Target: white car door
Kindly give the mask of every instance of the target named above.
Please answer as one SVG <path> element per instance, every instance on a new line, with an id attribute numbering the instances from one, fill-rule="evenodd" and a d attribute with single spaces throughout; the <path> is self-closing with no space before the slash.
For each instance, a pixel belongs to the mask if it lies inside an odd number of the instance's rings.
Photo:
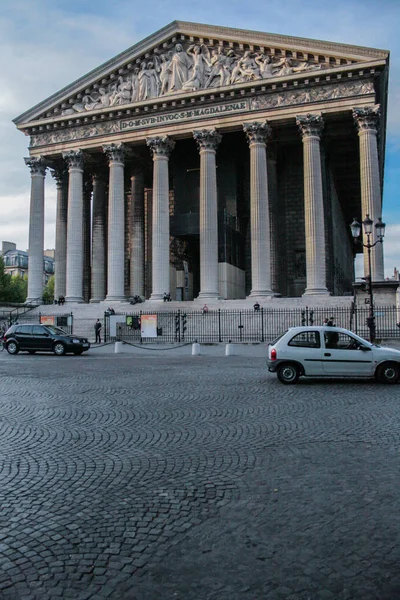
<path id="1" fill-rule="evenodd" d="M 304 367 L 305 375 L 310 376 L 319 376 L 323 375 L 322 364 L 321 360 L 322 358 L 321 336 L 318 330 L 305 330 L 296 334 L 288 341 L 286 349 L 283 354 L 279 348 L 278 354 L 279 358 L 287 358 L 301 363 Z"/>
<path id="2" fill-rule="evenodd" d="M 322 336 L 322 343 L 324 346 L 322 358 L 323 371 L 325 375 L 340 376 L 372 376 L 374 373 L 374 367 L 373 352 L 369 346 L 364 345 L 356 338 L 349 334 L 338 331 L 327 329 Z"/>

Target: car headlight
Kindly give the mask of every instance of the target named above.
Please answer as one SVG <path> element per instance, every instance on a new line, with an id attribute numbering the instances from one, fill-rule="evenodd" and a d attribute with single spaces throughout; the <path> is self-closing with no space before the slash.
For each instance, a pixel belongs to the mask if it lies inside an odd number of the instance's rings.
<path id="1" fill-rule="evenodd" d="M 79 345 L 80 341 L 80 340 L 76 338 L 73 338 L 72 341 L 74 343 L 78 343 Z"/>

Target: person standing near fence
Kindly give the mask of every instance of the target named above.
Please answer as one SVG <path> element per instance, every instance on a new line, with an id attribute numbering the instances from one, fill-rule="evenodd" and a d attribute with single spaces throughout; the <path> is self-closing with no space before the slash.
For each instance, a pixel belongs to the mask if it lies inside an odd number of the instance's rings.
<path id="1" fill-rule="evenodd" d="M 101 343 L 101 327 L 102 327 L 101 323 L 99 319 L 98 318 L 94 326 L 96 339 L 95 338 L 95 343 Z"/>

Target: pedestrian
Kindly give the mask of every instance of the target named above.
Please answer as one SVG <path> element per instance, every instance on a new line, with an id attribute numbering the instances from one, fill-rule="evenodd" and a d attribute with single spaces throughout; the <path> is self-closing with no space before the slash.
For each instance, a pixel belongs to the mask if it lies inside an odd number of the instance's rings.
<path id="1" fill-rule="evenodd" d="M 94 325 L 96 340 L 95 338 L 95 343 L 101 343 L 101 327 L 102 327 L 101 323 L 99 319 L 97 319 L 95 325 Z"/>
<path id="2" fill-rule="evenodd" d="M 202 313 L 204 314 L 207 314 L 209 310 L 207 305 L 205 303 L 202 309 Z"/>
<path id="3" fill-rule="evenodd" d="M 256 300 L 256 302 L 253 307 L 256 312 L 260 310 L 260 305 Z"/>

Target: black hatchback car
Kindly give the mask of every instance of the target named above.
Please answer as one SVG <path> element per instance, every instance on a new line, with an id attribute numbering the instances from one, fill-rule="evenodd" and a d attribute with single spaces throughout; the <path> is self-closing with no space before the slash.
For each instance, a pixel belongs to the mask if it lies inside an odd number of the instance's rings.
<path id="1" fill-rule="evenodd" d="M 17 324 L 10 327 L 5 334 L 3 340 L 3 347 L 7 349 L 8 353 L 14 355 L 21 351 L 26 351 L 31 354 L 33 354 L 38 351 L 51 352 L 59 356 L 69 353 L 79 355 L 90 349 L 90 343 L 86 338 L 82 338 L 69 334 L 62 329 L 52 325 L 28 324 Z"/>

